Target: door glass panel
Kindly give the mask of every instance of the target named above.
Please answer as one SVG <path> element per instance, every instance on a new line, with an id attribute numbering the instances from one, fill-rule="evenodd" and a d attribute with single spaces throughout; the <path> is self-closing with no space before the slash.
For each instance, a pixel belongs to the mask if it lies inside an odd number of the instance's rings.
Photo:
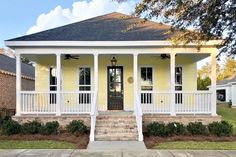
<path id="1" fill-rule="evenodd" d="M 121 82 L 121 69 L 116 69 L 116 78 L 115 76 L 116 82 Z"/>

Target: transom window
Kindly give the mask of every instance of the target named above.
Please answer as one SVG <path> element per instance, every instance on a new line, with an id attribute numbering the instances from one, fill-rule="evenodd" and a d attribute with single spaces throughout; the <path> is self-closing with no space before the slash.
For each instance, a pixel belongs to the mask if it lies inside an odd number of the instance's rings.
<path id="1" fill-rule="evenodd" d="M 79 70 L 79 90 L 82 91 L 90 91 L 91 89 L 91 71 L 90 67 L 80 67 Z"/>
<path id="2" fill-rule="evenodd" d="M 153 71 L 152 67 L 141 67 L 140 71 L 141 75 L 141 90 L 144 91 L 152 91 L 153 89 Z M 153 98 L 152 93 L 142 93 L 141 96 L 141 103 L 144 104 L 152 104 L 153 100 L 151 99 Z"/>

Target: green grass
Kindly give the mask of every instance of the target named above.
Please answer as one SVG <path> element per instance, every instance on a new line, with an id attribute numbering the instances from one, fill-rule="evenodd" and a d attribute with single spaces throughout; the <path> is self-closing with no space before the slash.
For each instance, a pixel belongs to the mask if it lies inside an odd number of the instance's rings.
<path id="1" fill-rule="evenodd" d="M 201 150 L 236 150 L 236 142 L 212 142 L 202 141 L 198 142 L 194 141 L 179 141 L 175 142 L 168 142 L 159 144 L 152 148 L 155 149 L 184 149 Z"/>
<path id="2" fill-rule="evenodd" d="M 74 149 L 75 147 L 75 145 L 71 143 L 61 142 L 49 140 L 31 141 L 27 141 L 9 140 L 1 140 L 0 143 L 0 149 Z"/>
<path id="3" fill-rule="evenodd" d="M 225 120 L 229 122 L 229 123 L 233 125 L 233 133 L 236 134 L 236 109 L 234 108 L 229 108 L 227 104 L 218 104 L 217 107 L 217 113 L 223 117 L 223 120 Z"/>

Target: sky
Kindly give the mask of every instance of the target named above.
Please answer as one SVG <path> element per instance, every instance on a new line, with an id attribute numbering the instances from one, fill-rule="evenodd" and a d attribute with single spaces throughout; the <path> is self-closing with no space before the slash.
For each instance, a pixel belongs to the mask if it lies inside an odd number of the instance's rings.
<path id="1" fill-rule="evenodd" d="M 46 0 L 5 0 L 1 1 L 0 14 L 0 48 L 5 47 L 4 40 L 10 39 L 16 37 L 34 33 L 56 27 L 63 25 L 97 16 L 116 11 L 121 13 L 130 14 L 134 11 L 135 5 L 139 0 L 128 0 L 123 3 L 118 3 L 113 0 Z M 200 67 L 207 61 L 210 59 L 206 59 L 198 63 L 198 67 Z"/>

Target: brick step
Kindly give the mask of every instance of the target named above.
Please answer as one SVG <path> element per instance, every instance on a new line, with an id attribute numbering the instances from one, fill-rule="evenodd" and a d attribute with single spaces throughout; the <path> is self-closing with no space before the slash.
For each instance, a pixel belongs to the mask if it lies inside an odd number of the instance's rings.
<path id="1" fill-rule="evenodd" d="M 106 118 L 104 119 L 111 118 L 116 119 L 129 118 L 134 118 L 135 120 L 135 116 L 133 115 L 98 115 L 97 118 L 98 119 Z"/>
<path id="2" fill-rule="evenodd" d="M 102 122 L 136 122 L 136 119 L 125 118 L 123 119 L 116 119 L 108 118 L 110 119 L 105 119 L 101 118 L 103 119 L 96 119 L 97 121 Z"/>
<path id="3" fill-rule="evenodd" d="M 122 133 L 120 134 L 125 133 L 135 133 L 135 135 L 138 131 L 137 128 L 131 129 L 121 129 L 123 128 L 115 129 L 102 129 L 96 128 L 95 133 L 98 134 L 105 134 L 112 133 L 116 134 L 120 133 L 118 134 Z"/>
<path id="4" fill-rule="evenodd" d="M 126 128 L 132 128 L 136 127 L 136 123 L 129 124 L 125 123 L 118 124 L 110 123 L 96 123 L 96 128 L 99 127 L 104 127 L 109 128 L 110 127 L 123 128 L 121 127 Z"/>

